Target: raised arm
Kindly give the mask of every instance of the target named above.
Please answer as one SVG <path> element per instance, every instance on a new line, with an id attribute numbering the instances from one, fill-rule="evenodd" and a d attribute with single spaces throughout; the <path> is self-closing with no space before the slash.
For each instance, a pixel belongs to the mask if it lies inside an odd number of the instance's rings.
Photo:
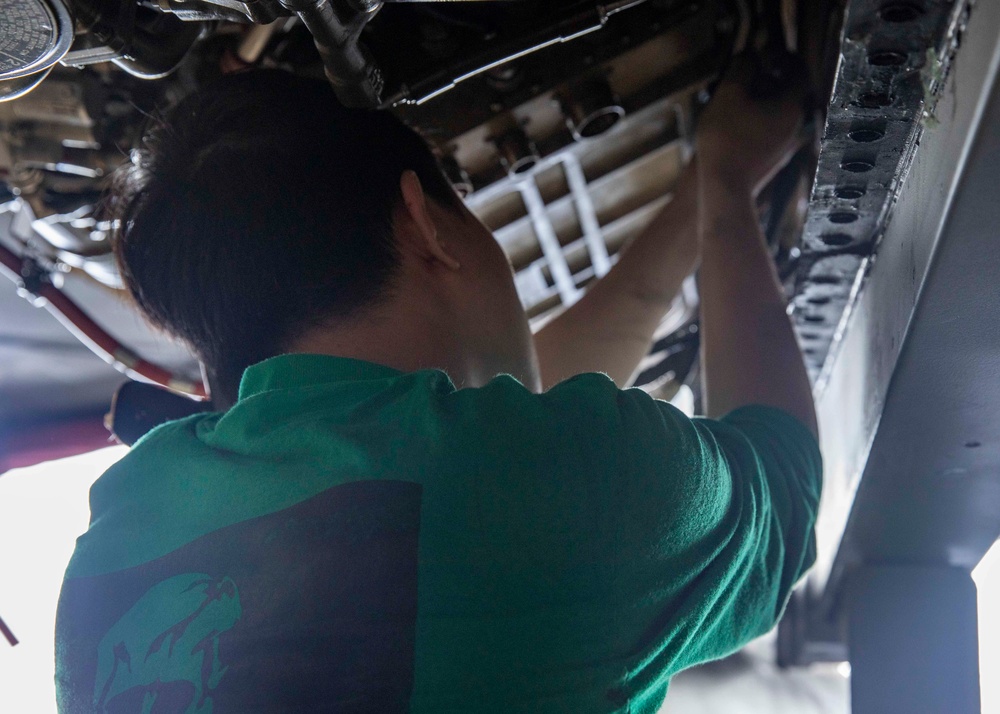
<path id="1" fill-rule="evenodd" d="M 701 265 L 699 287 L 702 319 L 701 332 L 706 411 L 709 416 L 720 416 L 744 405 L 759 404 L 781 408 L 801 420 L 815 435 L 817 428 L 810 383 L 786 310 L 785 297 L 760 227 L 753 201 L 754 191 L 780 156 L 790 154 L 797 146 L 796 134 L 801 115 L 801 93 L 792 91 L 782 98 L 765 102 L 752 100 L 744 87 L 750 73 L 746 66 L 737 66 L 734 73 L 742 77 L 724 80 L 700 120 L 698 140 Z M 738 131 L 733 125 L 732 117 L 741 117 Z M 745 147 L 755 147 L 755 153 L 748 153 Z"/>
<path id="2" fill-rule="evenodd" d="M 722 244 L 719 250 L 738 262 L 749 244 L 758 268 L 749 275 L 739 272 L 738 279 L 752 281 L 759 292 L 762 273 L 775 290 L 768 293 L 772 300 L 782 300 L 761 238 L 751 198 L 757 187 L 784 165 L 796 148 L 797 104 L 769 105 L 752 102 L 741 92 L 733 98 L 735 84 L 727 82 L 700 120 L 699 152 L 707 158 L 694 160 L 682 172 L 670 201 L 642 233 L 624 249 L 617 264 L 577 302 L 534 335 L 544 390 L 567 378 L 586 372 L 604 372 L 624 388 L 651 347 L 653 335 L 688 275 L 695 269 L 699 259 L 699 221 L 704 221 L 703 232 L 724 237 L 702 243 Z M 721 373 L 732 374 L 730 367 L 722 367 L 715 385 L 717 403 L 724 412 L 728 390 Z M 725 237 L 734 232 L 740 236 L 752 235 L 752 239 L 730 240 Z M 719 265 L 708 269 L 710 284 Z M 718 311 L 715 304 L 709 308 L 710 315 Z"/>
<path id="3" fill-rule="evenodd" d="M 586 372 L 602 372 L 608 374 L 619 387 L 624 387 L 651 346 L 654 332 L 670 307 L 684 280 L 695 268 L 698 253 L 697 232 L 697 173 L 693 161 L 682 173 L 670 201 L 646 228 L 627 247 L 616 264 L 605 277 L 593 285 L 580 300 L 547 324 L 535 336 L 544 390 L 567 378 Z"/>

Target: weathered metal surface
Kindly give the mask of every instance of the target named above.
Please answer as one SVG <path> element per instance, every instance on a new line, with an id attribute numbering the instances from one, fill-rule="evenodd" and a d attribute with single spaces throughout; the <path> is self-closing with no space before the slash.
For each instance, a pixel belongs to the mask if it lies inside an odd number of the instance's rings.
<path id="1" fill-rule="evenodd" d="M 928 91 L 913 119 L 922 118 L 890 188 L 884 231 L 878 238 L 874 257 L 864 259 L 847 302 L 850 308 L 836 327 L 835 347 L 817 385 L 821 433 L 826 461 L 826 481 L 819 530 L 819 559 L 809 584 L 786 618 L 784 661 L 798 662 L 838 655 L 844 575 L 859 564 L 890 563 L 973 567 L 1000 532 L 1000 446 L 987 430 L 1000 421 L 1000 331 L 1000 311 L 988 292 L 1000 271 L 1000 249 L 994 235 L 1000 220 L 1000 197 L 994 171 L 1000 156 L 1000 92 L 996 85 L 1000 48 L 1000 3 L 964 1 L 951 8 L 933 73 L 925 73 Z"/>
<path id="2" fill-rule="evenodd" d="M 807 363 L 821 390 L 825 379 L 822 370 L 848 300 L 854 276 L 838 273 L 848 281 L 834 291 L 828 272 L 815 270 L 812 264 L 824 262 L 829 255 L 868 256 L 882 234 L 891 205 L 917 145 L 924 124 L 925 96 L 936 96 L 952 53 L 953 33 L 959 15 L 952 2 L 937 0 L 920 4 L 867 0 L 850 3 L 846 14 L 839 68 L 828 110 L 807 221 L 802 240 L 802 257 L 795 294 L 795 320 L 807 351 Z M 858 269 L 864 262 L 856 258 Z"/>
<path id="3" fill-rule="evenodd" d="M 381 14 L 373 23 L 374 31 L 368 39 L 373 53 L 384 60 L 387 76 L 396 79 L 391 102 L 404 106 L 405 113 L 421 126 L 448 126 L 445 136 L 455 136 L 494 118 L 496 103 L 505 108 L 518 106 L 583 73 L 599 76 L 602 64 L 674 27 L 690 42 L 683 60 L 699 60 L 705 50 L 715 49 L 715 59 L 723 61 L 731 46 L 736 24 L 731 3 L 700 3 L 683 0 L 642 0 L 621 5 L 620 10 L 609 15 L 591 1 L 563 0 L 542 3 L 493 3 L 488 7 L 449 8 L 450 17 L 435 23 L 433 15 L 401 6 Z M 459 106 L 460 112 L 447 110 Z"/>
<path id="4" fill-rule="evenodd" d="M 921 234 L 937 235 L 930 264 L 922 282 L 911 274 L 896 275 L 900 294 L 916 289 L 920 291 L 885 398 L 883 410 L 832 575 L 836 577 L 854 562 L 912 562 L 973 568 L 1000 533 L 1000 445 L 994 432 L 1000 420 L 1000 308 L 991 293 L 1000 272 L 1000 245 L 996 240 L 1000 217 L 1000 187 L 995 178 L 1000 158 L 1000 87 L 996 82 L 1000 44 L 956 67 L 958 73 L 969 67 L 986 78 L 983 106 L 974 95 L 970 107 L 954 107 L 958 113 L 967 108 L 975 114 L 967 144 L 951 158 L 957 169 L 946 212 L 940 214 L 917 212 L 920 223 L 909 226 L 900 219 L 900 228 L 912 227 L 910 250 L 919 255 Z M 1000 9 L 993 3 L 980 3 L 973 22 L 992 22 L 994 44 L 1000 32 Z M 976 28 L 970 25 L 967 41 L 972 51 Z M 949 130 L 944 125 L 927 133 L 927 144 L 934 133 Z M 891 352 L 894 332 L 886 331 L 891 342 L 881 348 Z M 901 203 L 898 210 L 919 208 Z M 920 169 L 941 168 L 921 163 Z"/>

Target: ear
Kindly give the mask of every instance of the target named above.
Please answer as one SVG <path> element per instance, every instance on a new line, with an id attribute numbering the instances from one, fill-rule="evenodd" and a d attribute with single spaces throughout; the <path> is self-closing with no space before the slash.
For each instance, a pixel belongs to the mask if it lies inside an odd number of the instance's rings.
<path id="1" fill-rule="evenodd" d="M 453 271 L 460 269 L 460 264 L 448 250 L 439 237 L 438 229 L 429 209 L 427 199 L 419 179 L 415 172 L 408 170 L 403 173 L 400 180 L 400 187 L 403 200 L 403 207 L 415 231 L 416 236 L 420 242 L 421 252 Z"/>

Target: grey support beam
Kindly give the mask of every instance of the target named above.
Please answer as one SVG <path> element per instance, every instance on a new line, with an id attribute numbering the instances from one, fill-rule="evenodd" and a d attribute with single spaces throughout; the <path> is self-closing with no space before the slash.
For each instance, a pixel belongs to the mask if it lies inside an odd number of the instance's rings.
<path id="1" fill-rule="evenodd" d="M 904 566 L 862 567 L 852 573 L 846 592 L 851 666 L 852 714 L 980 714 L 976 589 L 968 571 L 959 568 Z"/>
<path id="2" fill-rule="evenodd" d="M 996 182 L 1000 158 L 1000 2 L 956 3 L 954 10 L 969 10 L 956 54 L 937 100 L 927 107 L 926 124 L 907 173 L 901 176 L 888 225 L 840 331 L 843 335 L 817 398 L 826 467 L 817 566 L 785 629 L 783 662 L 808 662 L 836 651 L 834 636 L 847 615 L 845 589 L 855 570 L 880 563 L 971 571 L 1000 534 L 1000 377 L 1000 303 L 994 298 L 1000 274 L 1000 183 Z"/>
<path id="3" fill-rule="evenodd" d="M 957 55 L 897 196 L 888 225 L 842 330 L 843 336 L 817 403 L 826 464 L 823 507 L 820 515 L 818 564 L 812 577 L 813 589 L 823 592 L 823 618 L 834 618 L 842 579 L 855 566 L 873 562 L 900 562 L 973 567 L 1000 533 L 1000 486 L 995 475 L 1000 464 L 1000 443 L 984 436 L 1000 419 L 1000 303 L 988 297 L 1000 274 L 1000 250 L 995 231 L 1000 222 L 1000 186 L 995 178 L 1000 153 L 1000 87 L 996 84 L 1000 49 L 1000 2 L 977 2 L 973 7 Z"/>

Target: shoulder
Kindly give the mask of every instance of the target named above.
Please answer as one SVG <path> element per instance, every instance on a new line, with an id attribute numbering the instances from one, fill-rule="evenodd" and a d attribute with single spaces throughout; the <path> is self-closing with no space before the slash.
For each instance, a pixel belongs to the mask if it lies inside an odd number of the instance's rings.
<path id="1" fill-rule="evenodd" d="M 697 474 L 706 468 L 717 469 L 716 457 L 697 424 L 667 402 L 657 400 L 639 389 L 620 390 L 607 375 L 593 373 L 571 378 L 540 394 L 534 394 L 510 377 L 498 377 L 482 388 L 459 390 L 443 398 L 444 414 L 454 428 L 449 430 L 457 439 L 452 448 L 474 459 L 492 460 L 509 468 L 549 476 L 559 474 L 564 483 L 578 483 L 580 479 L 591 480 L 598 474 L 617 481 L 624 479 L 639 483 L 660 478 L 669 472 L 675 482 L 679 472 Z"/>
<path id="2" fill-rule="evenodd" d="M 508 408 L 550 412 L 574 406 L 585 406 L 593 409 L 614 406 L 620 392 L 612 380 L 604 374 L 589 373 L 573 377 L 541 393 L 532 392 L 511 375 L 499 375 L 482 387 L 458 389 L 444 396 L 446 402 L 473 413 L 482 409 L 492 410 Z"/>
<path id="3" fill-rule="evenodd" d="M 465 428 L 500 437 L 515 438 L 524 443 L 547 438 L 582 436 L 619 428 L 618 401 L 621 394 L 612 380 L 602 374 L 583 374 L 565 381 L 543 393 L 534 393 L 510 375 L 500 375 L 482 387 L 460 389 L 448 394 L 440 394 L 436 401 L 442 411 L 442 416 Z"/>

